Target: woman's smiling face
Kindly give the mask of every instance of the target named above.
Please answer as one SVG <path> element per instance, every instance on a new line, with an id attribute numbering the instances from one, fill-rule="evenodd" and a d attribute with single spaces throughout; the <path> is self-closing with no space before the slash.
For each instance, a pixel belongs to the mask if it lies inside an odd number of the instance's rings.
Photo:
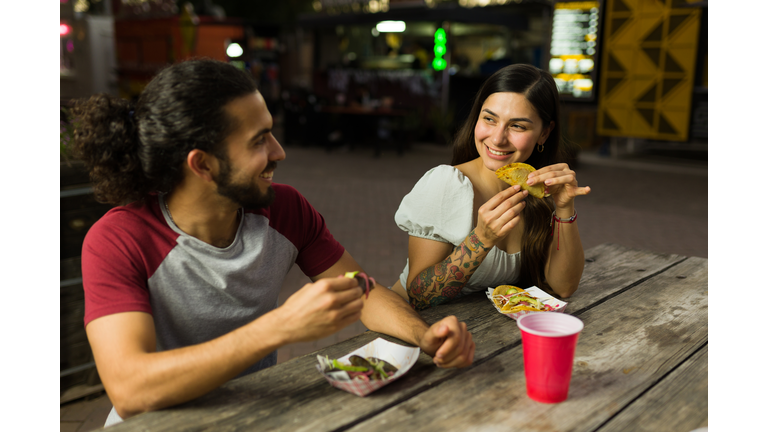
<path id="1" fill-rule="evenodd" d="M 476 148 L 486 168 L 493 171 L 509 163 L 524 162 L 529 158 L 537 144 L 545 142 L 554 122 L 546 128 L 536 111 L 523 94 L 510 92 L 492 93 L 484 102 L 474 130 Z"/>

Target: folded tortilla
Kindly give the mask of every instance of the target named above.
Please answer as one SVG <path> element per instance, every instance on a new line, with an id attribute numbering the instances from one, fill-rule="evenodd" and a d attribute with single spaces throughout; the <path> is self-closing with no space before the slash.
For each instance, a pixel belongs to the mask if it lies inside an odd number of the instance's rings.
<path id="1" fill-rule="evenodd" d="M 542 198 L 550 195 L 546 193 L 546 185 L 543 183 L 539 183 L 531 186 L 527 184 L 527 178 L 530 173 L 535 171 L 535 168 L 528 164 L 522 163 L 512 163 L 499 168 L 496 172 L 497 177 L 503 181 L 511 185 L 519 185 L 523 189 L 528 190 L 529 194 L 538 198 Z"/>

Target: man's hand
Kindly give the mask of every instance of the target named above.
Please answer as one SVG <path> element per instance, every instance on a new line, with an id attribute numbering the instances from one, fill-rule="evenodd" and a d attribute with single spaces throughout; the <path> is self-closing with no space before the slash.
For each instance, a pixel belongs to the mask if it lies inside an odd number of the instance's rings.
<path id="1" fill-rule="evenodd" d="M 434 363 L 439 367 L 444 368 L 450 368 L 455 367 L 460 368 L 468 366 L 472 364 L 474 358 L 475 344 L 470 333 L 467 331 L 467 327 L 465 323 L 461 322 L 454 316 L 448 316 L 430 327 L 422 337 L 420 343 L 420 348 L 426 353 L 433 356 Z"/>
<path id="2" fill-rule="evenodd" d="M 362 296 L 363 292 L 355 278 L 326 278 L 306 285 L 287 299 L 283 305 L 273 312 L 279 314 L 282 325 L 282 330 L 286 332 L 287 339 L 290 343 L 315 340 L 328 336 L 355 322 L 360 319 L 363 306 Z"/>

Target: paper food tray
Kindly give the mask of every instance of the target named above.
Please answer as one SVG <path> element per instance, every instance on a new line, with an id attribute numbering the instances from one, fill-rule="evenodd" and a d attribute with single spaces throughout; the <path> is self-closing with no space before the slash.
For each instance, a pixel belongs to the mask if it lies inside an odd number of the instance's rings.
<path id="1" fill-rule="evenodd" d="M 346 372 L 342 371 L 332 372 L 323 371 L 324 356 L 317 355 L 318 362 L 316 366 L 318 370 L 332 386 L 362 397 L 390 383 L 405 374 L 417 361 L 420 351 L 419 347 L 406 347 L 378 338 L 368 344 L 336 360 L 347 363 L 350 356 L 357 355 L 365 358 L 370 357 L 375 357 L 386 361 L 398 368 L 397 372 L 386 380 L 363 381 L 358 379 L 350 379 Z"/>
<path id="2" fill-rule="evenodd" d="M 525 291 L 538 299 L 543 303 L 552 307 L 554 312 L 563 312 L 567 304 L 566 302 L 557 299 L 548 294 L 536 286 L 533 286 L 524 290 Z M 488 298 L 494 306 L 497 311 L 515 320 L 519 317 L 531 313 L 538 313 L 534 311 L 524 311 L 513 313 L 503 313 L 501 310 L 492 299 L 494 288 L 488 288 L 486 294 Z"/>

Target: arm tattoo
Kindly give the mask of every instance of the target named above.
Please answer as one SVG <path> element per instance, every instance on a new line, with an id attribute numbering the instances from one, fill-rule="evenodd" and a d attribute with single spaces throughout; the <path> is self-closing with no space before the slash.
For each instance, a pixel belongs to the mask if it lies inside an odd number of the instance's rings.
<path id="1" fill-rule="evenodd" d="M 414 309 L 420 310 L 443 303 L 457 297 L 468 280 L 485 258 L 491 249 L 480 242 L 473 229 L 465 240 L 453 250 L 451 254 L 443 261 L 426 269 L 417 275 L 408 288 L 408 293 L 411 305 Z"/>

